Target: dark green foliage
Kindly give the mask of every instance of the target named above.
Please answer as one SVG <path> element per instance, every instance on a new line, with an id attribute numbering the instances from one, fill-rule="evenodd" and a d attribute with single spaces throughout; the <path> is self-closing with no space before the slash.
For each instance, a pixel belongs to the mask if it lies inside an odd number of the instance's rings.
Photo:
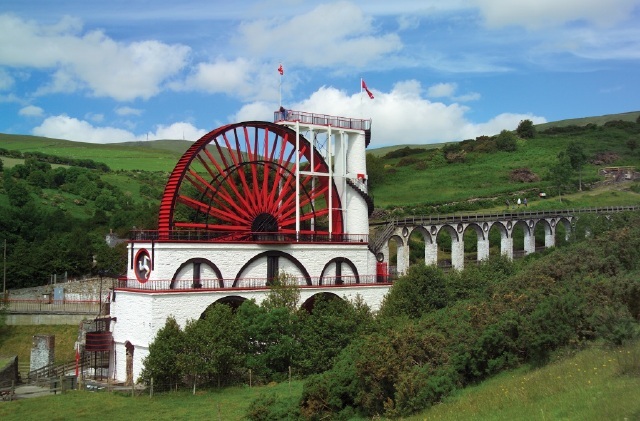
<path id="1" fill-rule="evenodd" d="M 385 298 L 382 306 L 380 312 L 381 317 L 385 317 L 406 316 L 413 319 L 419 318 L 426 313 L 446 306 L 449 299 L 446 287 L 444 273 L 436 267 L 417 264 L 409 267 L 407 275 L 402 277 L 395 282 L 393 290 L 392 288 Z"/>
<path id="2" fill-rule="evenodd" d="M 517 150 L 517 139 L 514 133 L 507 130 L 502 130 L 496 138 L 496 146 L 498 150 L 508 152 L 513 152 Z"/>
<path id="3" fill-rule="evenodd" d="M 274 394 L 262 394 L 251 403 L 247 412 L 246 417 L 252 421 L 272 421 L 289 420 L 294 421 L 299 419 L 303 419 L 300 414 L 300 409 L 298 400 L 294 397 L 287 397 L 283 398 L 279 397 Z"/>
<path id="4" fill-rule="evenodd" d="M 164 325 L 158 332 L 154 340 L 149 346 L 149 354 L 143 359 L 143 369 L 141 375 L 141 381 L 149 385 L 152 377 L 154 382 L 154 388 L 159 391 L 172 389 L 180 380 L 181 371 L 178 362 L 179 355 L 183 352 L 184 342 L 184 333 L 180 328 L 174 317 L 168 317 Z"/>
<path id="5" fill-rule="evenodd" d="M 46 154 L 41 152 L 34 151 L 30 152 L 11 151 L 1 148 L 0 149 L 0 155 L 15 158 L 24 158 L 26 162 L 28 160 L 46 165 L 50 168 L 50 164 L 57 164 L 81 167 L 92 169 L 96 169 L 102 172 L 109 172 L 110 170 L 106 164 L 93 161 L 89 159 L 77 159 Z"/>
<path id="6" fill-rule="evenodd" d="M 372 154 L 366 154 L 366 162 L 367 176 L 368 178 L 367 183 L 370 188 L 380 185 L 384 182 L 384 161 L 383 159 Z"/>
<path id="7" fill-rule="evenodd" d="M 398 149 L 387 153 L 384 157 L 386 159 L 400 158 L 416 154 L 420 154 L 426 152 L 426 149 L 422 148 L 412 148 L 406 145 L 406 147 Z"/>
<path id="8" fill-rule="evenodd" d="M 305 357 L 298 360 L 297 365 L 301 374 L 307 375 L 322 372 L 332 365 L 335 358 L 353 339 L 371 331 L 373 324 L 373 316 L 367 305 L 363 303 L 356 304 L 345 301 L 336 297 L 320 295 L 315 301 L 311 314 L 302 313 L 299 340 L 301 344 L 301 354 Z"/>
<path id="9" fill-rule="evenodd" d="M 522 138 L 526 139 L 530 139 L 535 138 L 536 134 L 536 130 L 534 125 L 532 121 L 528 119 L 521 120 L 516 130 L 517 135 Z"/>
<path id="10" fill-rule="evenodd" d="M 243 367 L 242 355 L 237 351 L 242 348 L 243 339 L 238 320 L 233 316 L 231 307 L 221 304 L 214 304 L 208 308 L 203 319 L 188 321 L 184 331 L 182 352 L 178 356 L 178 363 L 183 373 L 192 376 L 192 382 L 197 383 L 221 386 L 223 381 L 232 378 L 232 374 Z"/>

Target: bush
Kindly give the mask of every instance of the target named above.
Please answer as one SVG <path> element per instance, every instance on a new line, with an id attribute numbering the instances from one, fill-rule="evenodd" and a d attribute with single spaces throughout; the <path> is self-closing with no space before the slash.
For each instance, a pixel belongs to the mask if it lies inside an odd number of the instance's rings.
<path id="1" fill-rule="evenodd" d="M 288 420 L 294 420 L 301 419 L 299 405 L 297 399 L 293 397 L 280 398 L 274 394 L 265 394 L 263 393 L 250 404 L 246 416 L 247 419 L 254 421 L 275 421 L 287 419 Z"/>

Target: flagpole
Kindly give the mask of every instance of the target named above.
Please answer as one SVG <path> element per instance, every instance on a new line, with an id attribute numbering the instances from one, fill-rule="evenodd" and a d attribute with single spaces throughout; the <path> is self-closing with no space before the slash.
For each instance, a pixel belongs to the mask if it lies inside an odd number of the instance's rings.
<path id="1" fill-rule="evenodd" d="M 282 105 L 282 79 L 283 75 L 281 74 L 280 73 L 279 84 L 279 107 L 283 106 Z"/>
<path id="2" fill-rule="evenodd" d="M 362 119 L 364 115 L 363 104 L 363 78 L 361 78 L 360 89 L 360 111 L 361 117 Z"/>

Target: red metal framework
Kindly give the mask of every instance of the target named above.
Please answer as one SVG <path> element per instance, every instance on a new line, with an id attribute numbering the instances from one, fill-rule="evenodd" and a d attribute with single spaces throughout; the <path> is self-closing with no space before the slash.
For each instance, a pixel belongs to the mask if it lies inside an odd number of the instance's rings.
<path id="1" fill-rule="evenodd" d="M 321 154 L 301 135 L 297 142 L 299 146 L 296 151 L 296 132 L 284 126 L 268 122 L 252 121 L 223 126 L 207 134 L 193 144 L 179 160 L 166 185 L 159 212 L 159 239 L 170 239 L 170 234 L 178 230 L 202 230 L 219 233 L 232 232 L 237 240 L 238 234 L 246 233 L 249 238 L 257 233 L 308 234 L 331 235 L 344 233 L 340 201 L 335 185 L 328 176 L 329 168 Z M 300 231 L 296 233 L 296 208 L 299 202 Z M 296 185 L 297 171 L 302 171 L 299 177 L 299 189 Z"/>

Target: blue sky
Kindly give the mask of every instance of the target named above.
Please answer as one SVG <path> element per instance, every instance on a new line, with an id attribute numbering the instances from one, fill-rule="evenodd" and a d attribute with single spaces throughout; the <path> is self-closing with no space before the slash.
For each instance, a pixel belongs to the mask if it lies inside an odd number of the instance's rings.
<path id="1" fill-rule="evenodd" d="M 276 0 L 101 0 L 0 0 L 0 131 L 98 143 L 171 138 L 195 140 L 223 124 L 248 120 L 271 120 L 281 100 L 286 108 L 325 114 L 372 119 L 372 147 L 457 141 L 515 128 L 522 119 L 532 119 L 535 123 L 640 110 L 640 0 L 374 0 L 330 1 Z M 376 98 L 372 100 L 359 92 L 362 77 Z M 285 72 L 281 78 L 277 70 L 281 62 Z"/>

